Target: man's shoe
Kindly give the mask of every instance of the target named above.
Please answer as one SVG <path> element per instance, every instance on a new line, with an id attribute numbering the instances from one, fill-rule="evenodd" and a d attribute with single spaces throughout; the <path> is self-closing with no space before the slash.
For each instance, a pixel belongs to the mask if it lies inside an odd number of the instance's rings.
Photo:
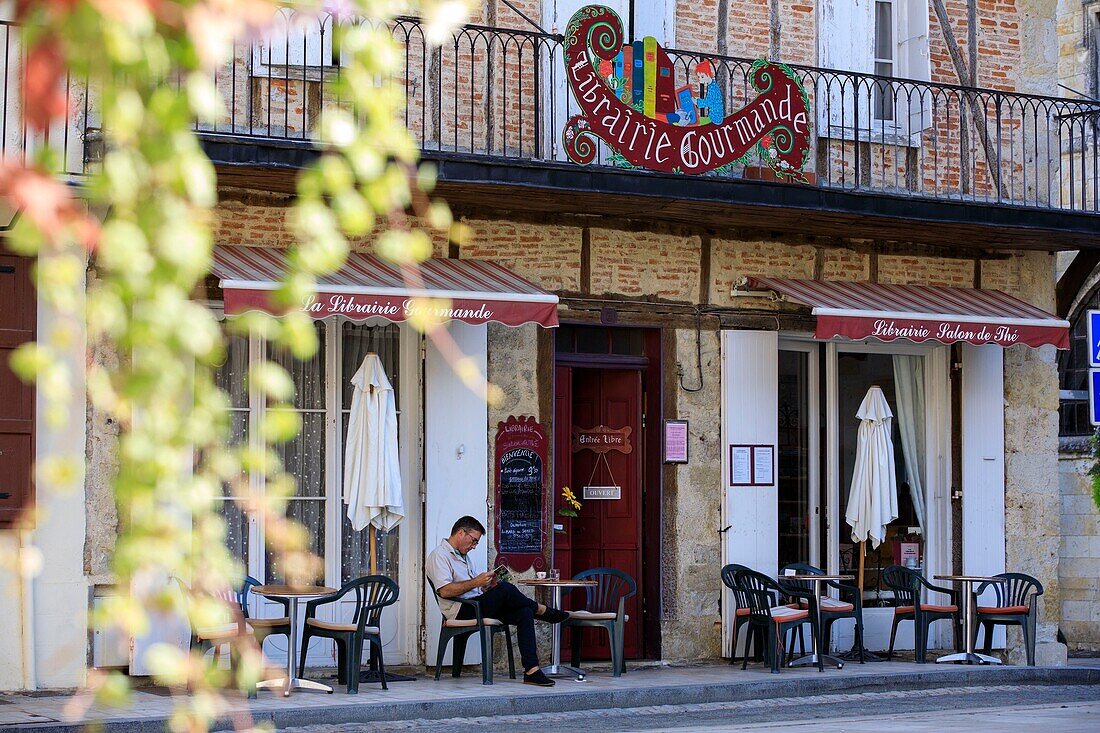
<path id="1" fill-rule="evenodd" d="M 541 669 L 538 669 L 531 674 L 524 673 L 523 682 L 525 684 L 547 687 L 553 686 L 555 685 L 555 681 L 549 678 L 543 673 Z"/>
<path id="2" fill-rule="evenodd" d="M 542 615 L 538 616 L 539 620 L 554 624 L 559 624 L 570 618 L 569 612 L 547 606 L 546 610 Z"/>

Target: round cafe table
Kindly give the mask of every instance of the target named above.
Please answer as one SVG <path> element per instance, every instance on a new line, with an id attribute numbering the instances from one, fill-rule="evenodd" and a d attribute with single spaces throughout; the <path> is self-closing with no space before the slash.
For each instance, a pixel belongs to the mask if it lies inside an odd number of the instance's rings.
<path id="1" fill-rule="evenodd" d="M 974 652 L 974 636 L 973 627 L 976 602 L 977 600 L 973 591 L 973 583 L 1006 583 L 1006 578 L 965 575 L 934 575 L 935 580 L 943 580 L 956 582 L 962 585 L 965 603 L 963 607 L 965 651 L 942 656 L 936 659 L 936 663 L 957 662 L 984 664 L 1002 664 L 1001 660 L 995 657 Z"/>
<path id="2" fill-rule="evenodd" d="M 795 574 L 778 576 L 780 581 L 791 580 L 812 583 L 815 602 L 811 605 L 815 620 L 814 649 L 813 653 L 804 656 L 789 663 L 789 667 L 808 665 L 815 665 L 819 667 L 819 671 L 823 671 L 825 661 L 839 669 L 843 669 L 844 663 L 841 659 L 827 653 L 824 644 L 821 615 L 822 584 L 829 581 L 843 581 L 852 580 L 854 576 L 846 575 Z"/>
<path id="3" fill-rule="evenodd" d="M 550 589 L 551 606 L 561 609 L 563 589 L 598 585 L 596 580 L 572 580 L 529 579 L 517 581 L 520 584 L 536 588 L 541 587 Z M 543 672 L 548 675 L 559 675 L 565 673 L 573 675 L 577 681 L 586 681 L 586 675 L 582 670 L 569 666 L 561 664 L 561 624 L 552 624 L 552 639 L 551 664 L 542 666 Z M 574 629 L 573 633 L 579 633 L 580 629 Z"/>
<path id="4" fill-rule="evenodd" d="M 322 691 L 331 694 L 334 690 L 330 686 L 317 682 L 296 677 L 296 663 L 298 655 L 298 601 L 302 598 L 311 598 L 335 593 L 338 589 L 321 586 L 261 585 L 253 587 L 252 592 L 268 598 L 287 598 L 289 607 L 288 611 L 290 630 L 288 637 L 287 668 L 285 677 L 269 679 L 257 683 L 257 689 L 282 689 L 283 697 L 288 697 L 292 690 L 298 689 Z"/>

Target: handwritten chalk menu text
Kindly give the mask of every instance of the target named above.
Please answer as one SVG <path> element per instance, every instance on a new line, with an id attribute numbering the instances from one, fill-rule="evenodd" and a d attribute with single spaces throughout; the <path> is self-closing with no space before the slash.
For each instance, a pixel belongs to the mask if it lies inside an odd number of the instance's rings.
<path id="1" fill-rule="evenodd" d="M 533 416 L 510 416 L 506 421 L 498 424 L 496 439 L 497 484 L 496 507 L 498 563 L 502 563 L 520 573 L 533 566 L 537 569 L 545 568 L 544 545 L 548 530 L 544 513 L 547 445 L 546 430 Z"/>

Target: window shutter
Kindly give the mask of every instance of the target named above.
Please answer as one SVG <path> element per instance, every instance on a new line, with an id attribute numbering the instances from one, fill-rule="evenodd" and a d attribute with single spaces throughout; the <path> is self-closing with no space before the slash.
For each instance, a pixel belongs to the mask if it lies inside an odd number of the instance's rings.
<path id="1" fill-rule="evenodd" d="M 929 13 L 928 0 L 904 0 L 903 4 L 901 33 L 899 39 L 898 58 L 902 61 L 905 78 L 921 81 L 930 81 L 929 32 Z M 919 146 L 921 133 L 931 128 L 933 99 L 930 88 L 906 84 L 900 92 L 908 108 L 908 127 L 900 132 L 909 135 L 911 145 Z"/>
<path id="2" fill-rule="evenodd" d="M 823 68 L 866 73 L 872 73 L 874 69 L 873 45 L 874 33 L 873 10 L 874 0 L 823 0 L 820 28 L 820 64 Z M 869 128 L 872 99 L 872 86 L 865 81 L 860 82 L 848 76 L 827 74 L 818 81 L 815 95 L 818 112 L 818 127 L 822 137 L 852 139 L 857 128 L 865 130 Z"/>
<path id="3" fill-rule="evenodd" d="M 270 28 L 258 43 L 253 45 L 253 75 L 265 76 L 270 72 L 274 78 L 283 78 L 288 74 L 293 75 L 297 68 L 298 73 L 334 65 L 332 46 L 333 16 L 326 14 L 313 18 L 307 13 L 284 7 L 274 18 Z M 279 72 L 280 67 L 287 67 L 286 74 Z"/>
<path id="4" fill-rule="evenodd" d="M 34 508 L 33 464 L 34 455 L 35 387 L 22 382 L 9 367 L 12 352 L 20 345 L 35 338 L 36 300 L 30 274 L 33 260 L 6 254 L 0 248 L 0 527 L 23 526 L 30 518 L 23 512 Z"/>

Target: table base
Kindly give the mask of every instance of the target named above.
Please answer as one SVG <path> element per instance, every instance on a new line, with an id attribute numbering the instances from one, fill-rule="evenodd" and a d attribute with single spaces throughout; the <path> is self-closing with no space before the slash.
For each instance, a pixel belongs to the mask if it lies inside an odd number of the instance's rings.
<path id="1" fill-rule="evenodd" d="M 789 663 L 788 667 L 804 666 L 811 665 L 815 666 L 819 663 L 819 655 L 815 653 L 804 656 Z M 829 664 L 834 666 L 838 669 L 843 669 L 844 665 L 844 661 L 833 655 L 823 654 L 820 658 L 825 664 Z"/>
<path id="2" fill-rule="evenodd" d="M 541 671 L 548 676 L 555 676 L 572 675 L 577 682 L 587 682 L 586 673 L 582 670 L 563 664 L 550 664 L 541 666 Z"/>
<path id="3" fill-rule="evenodd" d="M 257 689 L 282 689 L 282 693 L 284 697 L 289 697 L 291 690 L 313 690 L 333 694 L 333 688 L 322 683 L 300 678 L 294 678 L 289 680 L 286 678 L 276 678 L 262 681 L 257 683 Z"/>
<path id="4" fill-rule="evenodd" d="M 960 652 L 940 657 L 935 660 L 938 663 L 963 662 L 981 664 L 1002 664 L 1002 660 L 991 656 L 973 652 Z"/>

